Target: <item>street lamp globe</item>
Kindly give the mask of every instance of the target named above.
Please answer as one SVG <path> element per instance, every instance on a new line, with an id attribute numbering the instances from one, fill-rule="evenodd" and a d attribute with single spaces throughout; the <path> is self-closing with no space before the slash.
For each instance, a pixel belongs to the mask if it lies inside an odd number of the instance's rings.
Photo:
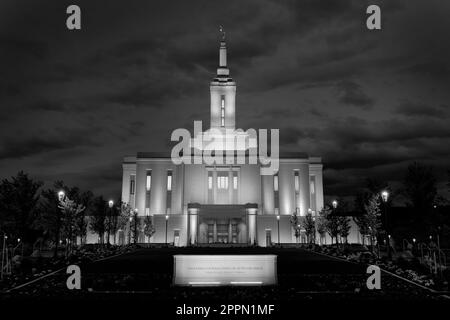
<path id="1" fill-rule="evenodd" d="M 58 193 L 58 197 L 59 201 L 62 201 L 63 200 L 65 196 L 65 192 L 62 190 L 61 189 Z"/>
<path id="2" fill-rule="evenodd" d="M 336 209 L 338 204 L 337 200 L 333 200 L 332 203 L 333 208 Z"/>
<path id="3" fill-rule="evenodd" d="M 277 220 L 280 220 L 280 215 L 277 215 Z"/>
<path id="4" fill-rule="evenodd" d="M 113 200 L 109 200 L 109 202 L 108 203 L 110 208 L 112 208 L 114 204 L 114 201 Z"/>
<path id="5" fill-rule="evenodd" d="M 167 216 L 166 214 L 165 219 L 168 220 L 169 218 L 168 214 Z"/>
<path id="6" fill-rule="evenodd" d="M 389 193 L 389 192 L 385 190 L 384 189 L 381 193 L 382 198 L 384 202 L 387 202 L 388 201 Z"/>

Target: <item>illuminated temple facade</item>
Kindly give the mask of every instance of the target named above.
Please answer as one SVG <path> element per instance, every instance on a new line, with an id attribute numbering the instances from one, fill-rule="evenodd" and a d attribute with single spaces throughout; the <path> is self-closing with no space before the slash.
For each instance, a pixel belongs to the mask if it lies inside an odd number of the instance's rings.
<path id="1" fill-rule="evenodd" d="M 174 164 L 170 154 L 159 154 L 148 152 L 139 152 L 135 155 L 124 157 L 123 164 L 122 201 L 137 209 L 139 217 L 151 215 L 156 233 L 149 239 L 141 231 L 138 242 L 153 243 L 169 243 L 176 246 L 203 245 L 250 245 L 267 246 L 279 243 L 307 242 L 303 233 L 297 240 L 290 221 L 291 216 L 295 211 L 300 216 L 304 216 L 309 212 L 315 215 L 323 208 L 324 202 L 323 191 L 322 162 L 320 157 L 311 157 L 304 153 L 295 153 L 279 156 L 279 171 L 272 175 L 261 175 L 260 168 L 262 164 L 226 164 L 222 165 L 192 164 Z M 223 38 L 220 43 L 218 72 L 210 84 L 210 130 L 202 134 L 209 134 L 212 128 L 224 133 L 226 129 L 235 129 L 236 99 L 236 84 L 231 77 L 228 67 L 226 42 Z"/>

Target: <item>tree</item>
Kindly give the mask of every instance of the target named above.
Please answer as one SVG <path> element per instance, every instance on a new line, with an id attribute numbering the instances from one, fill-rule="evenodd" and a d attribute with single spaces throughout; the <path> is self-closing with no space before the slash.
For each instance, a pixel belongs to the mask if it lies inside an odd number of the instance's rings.
<path id="1" fill-rule="evenodd" d="M 76 237 L 80 237 L 80 244 L 84 244 L 86 240 L 86 236 L 89 223 L 88 218 L 93 211 L 93 203 L 94 195 L 91 191 L 87 191 L 80 194 L 77 200 L 79 204 L 83 205 L 86 208 L 75 217 L 75 227 L 74 231 Z"/>
<path id="2" fill-rule="evenodd" d="M 149 216 L 149 215 L 145 217 L 144 222 L 144 235 L 148 237 L 150 239 L 156 231 L 153 224 L 153 220 L 151 216 Z"/>
<path id="3" fill-rule="evenodd" d="M 348 236 L 350 233 L 351 227 L 350 223 L 350 219 L 346 216 L 340 216 L 339 218 L 338 216 L 339 234 L 340 236 L 345 239 L 345 243 L 348 243 Z"/>
<path id="4" fill-rule="evenodd" d="M 407 203 L 415 209 L 417 214 L 421 211 L 425 211 L 432 208 L 437 195 L 436 179 L 433 173 L 433 167 L 414 162 L 408 166 L 404 181 L 404 192 L 409 201 Z"/>
<path id="5" fill-rule="evenodd" d="M 331 239 L 331 244 L 333 244 L 333 238 L 337 239 L 336 240 L 336 244 L 338 244 L 339 226 L 339 217 L 335 215 L 331 206 L 329 205 L 325 205 L 320 214 L 324 217 L 325 221 L 325 226 L 326 232 L 330 235 Z"/>
<path id="6" fill-rule="evenodd" d="M 391 202 L 395 198 L 396 194 L 389 185 L 389 184 L 378 181 L 374 179 L 366 179 L 365 187 L 361 191 L 357 193 L 354 204 L 356 211 L 362 213 L 365 211 L 365 207 L 373 196 L 374 195 L 379 195 L 382 190 L 391 190 L 388 202 Z"/>
<path id="7" fill-rule="evenodd" d="M 37 233 L 34 228 L 36 219 L 38 216 L 38 203 L 40 196 L 39 190 L 42 186 L 42 182 L 33 180 L 21 170 L 15 177 L 11 177 L 11 180 L 3 179 L 0 185 L 0 228 L 16 239 L 20 238 L 22 242 L 29 243 L 33 243 L 37 237 Z"/>
<path id="8" fill-rule="evenodd" d="M 295 236 L 296 237 L 296 241 L 298 244 L 299 240 L 301 227 L 299 222 L 299 218 L 297 214 L 297 211 L 296 211 L 291 215 L 290 220 L 291 226 L 293 227 Z"/>
<path id="9" fill-rule="evenodd" d="M 317 229 L 317 233 L 319 234 L 320 238 L 320 244 L 322 244 L 322 241 L 326 235 L 327 230 L 326 227 L 326 220 L 322 214 L 322 212 L 319 212 L 319 214 L 317 217 L 316 221 Z"/>
<path id="10" fill-rule="evenodd" d="M 314 243 L 315 237 L 315 222 L 313 217 L 311 213 L 308 213 L 304 218 L 301 223 L 304 229 L 305 229 L 305 233 L 308 239 L 309 243 Z"/>
<path id="11" fill-rule="evenodd" d="M 450 170 L 448 170 L 447 173 L 448 179 L 447 186 L 449 189 L 450 192 Z"/>
<path id="12" fill-rule="evenodd" d="M 371 245 L 373 249 L 373 238 L 379 234 L 381 228 L 381 224 L 380 217 L 381 219 L 380 202 L 380 198 L 379 194 L 373 194 L 372 196 L 364 206 L 364 211 L 362 215 L 353 218 L 359 229 L 359 231 L 363 237 L 363 245 L 364 243 L 364 237 L 368 235 L 370 238 Z"/>
<path id="13" fill-rule="evenodd" d="M 39 217 L 36 223 L 36 227 L 40 229 L 45 239 L 52 239 L 54 243 L 54 257 L 56 257 L 58 253 L 58 246 L 60 239 L 62 224 L 61 211 L 58 207 L 59 201 L 55 189 L 46 189 L 41 192 L 41 199 L 39 207 Z"/>
<path id="14" fill-rule="evenodd" d="M 106 213 L 107 207 L 108 209 L 107 202 L 102 198 L 104 197 L 100 196 L 94 199 L 94 205 L 95 211 L 91 218 L 90 225 L 91 230 L 98 234 L 98 235 L 100 239 L 100 243 L 103 244 L 104 242 L 104 236 L 106 229 Z"/>
<path id="15" fill-rule="evenodd" d="M 88 226 L 87 215 L 90 215 L 93 209 L 92 203 L 93 195 L 92 191 L 82 192 L 76 187 L 70 187 L 66 185 L 61 181 L 56 181 L 51 189 L 42 190 L 41 195 L 41 200 L 39 206 L 39 217 L 36 224 L 38 228 L 42 233 L 45 238 L 54 240 L 54 256 L 57 256 L 59 243 L 61 238 L 71 238 L 71 242 L 74 243 L 79 236 L 82 244 L 85 238 Z M 72 215 L 65 215 L 70 212 L 66 212 L 60 208 L 60 204 L 57 193 L 60 191 L 64 191 L 66 199 L 69 199 L 78 205 L 85 207 L 85 210 L 74 211 Z M 69 229 L 68 223 L 72 226 Z"/>
<path id="16" fill-rule="evenodd" d="M 115 245 L 117 244 L 116 237 L 118 230 L 119 232 L 119 227 L 118 223 L 119 217 L 117 213 L 117 208 L 118 207 L 114 206 L 110 209 L 112 210 L 110 217 L 111 221 L 110 227 L 110 231 L 113 235 L 113 242 Z"/>
<path id="17" fill-rule="evenodd" d="M 121 231 L 125 232 L 125 230 L 130 221 L 130 216 L 132 219 L 133 211 L 134 211 L 132 207 L 127 203 L 122 202 L 120 207 L 120 211 L 117 220 L 117 227 L 119 231 Z M 130 239 L 131 237 L 131 226 L 130 224 L 129 230 L 130 234 Z"/>
<path id="18" fill-rule="evenodd" d="M 130 221 L 130 226 L 131 238 L 134 244 L 136 244 L 138 241 L 139 233 L 141 230 L 141 226 L 140 221 L 138 216 L 138 212 L 135 210 L 133 210 L 132 213 L 132 218 Z"/>
<path id="19" fill-rule="evenodd" d="M 63 229 L 62 227 L 63 234 L 68 241 L 66 248 L 66 252 L 68 255 L 71 251 L 73 246 L 73 242 L 76 241 L 76 230 L 80 223 L 80 216 L 84 220 L 83 212 L 85 211 L 86 207 L 81 204 L 77 203 L 73 200 L 72 200 L 67 196 L 62 199 L 59 202 L 58 208 L 61 210 L 62 216 L 62 221 Z"/>

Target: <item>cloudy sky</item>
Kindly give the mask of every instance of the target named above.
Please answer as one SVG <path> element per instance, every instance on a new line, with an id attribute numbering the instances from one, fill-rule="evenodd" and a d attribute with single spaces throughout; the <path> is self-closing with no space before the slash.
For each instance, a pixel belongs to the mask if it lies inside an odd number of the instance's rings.
<path id="1" fill-rule="evenodd" d="M 440 190 L 444 192 L 445 171 L 450 168 L 450 1 L 393 0 L 387 1 L 336 0 L 278 1 L 261 0 L 197 1 L 128 1 L 2 0 L 0 8 L 0 178 L 7 178 L 21 169 L 48 183 L 57 179 L 110 197 L 120 195 L 122 157 L 141 151 L 169 151 L 171 146 L 170 135 L 173 129 L 182 127 L 193 131 L 193 120 L 209 120 L 209 84 L 218 62 L 218 25 L 224 25 L 227 33 L 229 67 L 237 85 L 237 123 L 240 128 L 280 128 L 282 149 L 322 156 L 324 163 L 325 194 L 329 196 L 354 194 L 368 176 L 395 183 L 402 179 L 407 164 L 415 160 L 433 165 L 440 180 Z M 365 26 L 367 4 L 379 4 L 382 10 L 382 31 L 368 31 Z M 80 5 L 82 12 L 82 31 L 69 31 L 66 27 L 66 7 L 71 4 Z"/>

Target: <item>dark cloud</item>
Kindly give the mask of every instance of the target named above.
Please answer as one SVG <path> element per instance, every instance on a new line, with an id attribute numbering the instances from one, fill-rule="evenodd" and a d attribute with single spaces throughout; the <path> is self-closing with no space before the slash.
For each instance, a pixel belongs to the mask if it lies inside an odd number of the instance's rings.
<path id="1" fill-rule="evenodd" d="M 305 0 L 301 1 L 241 0 L 157 1 L 132 0 L 125 2 L 80 0 L 83 28 L 78 33 L 65 29 L 65 10 L 70 1 L 21 1 L 5 0 L 0 5 L 0 29 L 2 76 L 0 80 L 0 175 L 6 177 L 23 168 L 47 181 L 61 179 L 108 195 L 120 193 L 121 157 L 139 151 L 167 151 L 173 144 L 169 141 L 171 130 L 178 127 L 193 128 L 193 120 L 203 120 L 205 128 L 209 120 L 209 82 L 214 75 L 218 60 L 218 25 L 224 25 L 227 33 L 228 57 L 231 74 L 237 83 L 237 122 L 241 128 L 280 128 L 280 140 L 284 151 L 306 152 L 323 157 L 325 166 L 325 191 L 329 194 L 349 195 L 368 177 L 375 176 L 394 181 L 408 161 L 420 160 L 444 169 L 449 158 L 448 102 L 450 98 L 448 90 L 450 44 L 448 40 L 450 5 L 441 1 L 397 0 L 379 0 L 382 11 L 382 32 L 372 32 L 365 29 L 366 8 L 370 1 L 350 0 Z"/>
<path id="2" fill-rule="evenodd" d="M 413 103 L 409 101 L 405 101 L 398 106 L 395 110 L 396 114 L 401 114 L 407 116 L 415 117 L 416 116 L 434 117 L 438 118 L 447 117 L 448 115 L 447 113 L 448 107 L 443 106 L 435 107 L 430 106 L 425 104 L 421 104 Z"/>
<path id="3" fill-rule="evenodd" d="M 450 76 L 450 68 L 448 62 L 438 61 L 432 61 L 428 62 L 415 64 L 412 66 L 408 67 L 403 70 L 405 72 L 409 72 L 415 74 L 419 76 L 428 76 L 442 80 L 448 79 Z"/>
<path id="4" fill-rule="evenodd" d="M 43 135 L 27 137 L 28 138 L 20 137 L 14 137 L 1 142 L 0 155 L 0 160 L 16 158 L 16 159 L 48 152 L 59 150 L 70 149 L 79 146 L 94 146 L 99 145 L 91 140 L 90 131 L 68 131 L 62 128 L 56 131 L 53 135 Z"/>
<path id="5" fill-rule="evenodd" d="M 339 101 L 344 104 L 358 107 L 366 110 L 371 108 L 374 102 L 372 98 L 371 98 L 365 93 L 360 85 L 352 81 L 343 81 L 337 84 L 337 88 L 339 92 Z"/>

